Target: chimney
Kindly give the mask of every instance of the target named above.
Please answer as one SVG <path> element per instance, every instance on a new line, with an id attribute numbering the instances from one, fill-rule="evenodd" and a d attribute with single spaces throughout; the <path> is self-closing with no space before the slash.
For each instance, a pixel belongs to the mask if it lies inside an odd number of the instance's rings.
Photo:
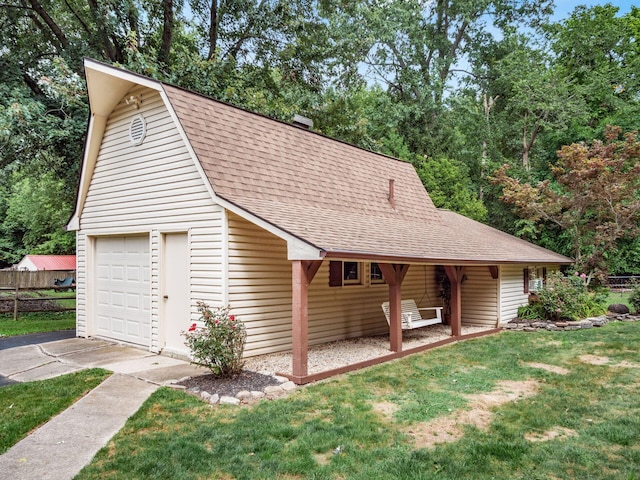
<path id="1" fill-rule="evenodd" d="M 306 117 L 296 114 L 294 117 L 292 124 L 297 127 L 306 129 L 308 130 L 313 128 L 313 121 L 310 119 Z"/>
<path id="2" fill-rule="evenodd" d="M 389 190 L 388 199 L 391 205 L 394 210 L 396 208 L 395 201 L 395 194 L 394 190 L 395 184 L 395 180 L 393 179 L 389 179 Z"/>

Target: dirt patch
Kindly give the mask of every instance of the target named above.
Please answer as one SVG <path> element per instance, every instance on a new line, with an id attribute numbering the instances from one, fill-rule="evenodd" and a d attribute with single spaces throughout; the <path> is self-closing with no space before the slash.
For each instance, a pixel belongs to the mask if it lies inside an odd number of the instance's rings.
<path id="1" fill-rule="evenodd" d="M 380 402 L 372 404 L 372 407 L 374 411 L 383 415 L 384 417 L 391 418 L 398 409 L 399 408 L 397 404 L 390 402 Z"/>
<path id="2" fill-rule="evenodd" d="M 610 361 L 608 357 L 604 357 L 588 354 L 584 354 L 586 355 L 581 355 L 577 358 L 584 363 L 587 363 L 593 365 L 605 365 L 609 363 L 609 361 Z"/>
<path id="3" fill-rule="evenodd" d="M 313 456 L 318 465 L 322 466 L 327 465 L 331 462 L 331 458 L 332 454 L 330 453 L 314 453 Z"/>
<path id="4" fill-rule="evenodd" d="M 580 361 L 590 364 L 595 365 L 607 365 L 611 367 L 634 368 L 640 368 L 640 364 L 626 361 L 622 361 L 618 363 L 610 363 L 611 360 L 607 357 L 596 356 L 596 355 L 585 354 L 578 357 Z"/>
<path id="5" fill-rule="evenodd" d="M 527 362 L 526 365 L 533 368 L 543 369 L 544 370 L 562 375 L 570 374 L 570 370 L 558 366 L 541 363 L 531 362 Z"/>
<path id="6" fill-rule="evenodd" d="M 439 443 L 446 443 L 456 441 L 463 436 L 463 425 L 469 425 L 481 429 L 486 429 L 490 423 L 493 415 L 491 409 L 505 403 L 525 398 L 533 395 L 537 392 L 538 386 L 537 382 L 533 380 L 525 381 L 503 381 L 499 383 L 496 389 L 491 392 L 464 396 L 469 400 L 468 409 L 455 411 L 449 416 L 437 418 L 431 421 L 412 425 L 406 432 L 414 438 L 414 444 L 416 448 L 430 448 Z"/>
<path id="7" fill-rule="evenodd" d="M 566 428 L 557 426 L 559 427 L 554 427 L 554 428 L 543 433 L 528 433 L 524 435 L 525 439 L 531 442 L 541 442 L 548 441 L 552 440 L 556 438 L 564 438 L 578 435 L 577 432 L 571 429 Z"/>
<path id="8" fill-rule="evenodd" d="M 611 366 L 619 367 L 628 368 L 640 368 L 640 364 L 629 362 L 625 360 L 626 361 L 622 361 L 619 363 Z"/>

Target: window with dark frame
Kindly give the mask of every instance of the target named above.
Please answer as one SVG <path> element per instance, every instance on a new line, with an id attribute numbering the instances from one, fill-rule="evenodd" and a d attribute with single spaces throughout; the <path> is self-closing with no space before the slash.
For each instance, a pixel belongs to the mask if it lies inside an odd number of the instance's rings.
<path id="1" fill-rule="evenodd" d="M 329 287 L 337 287 L 349 285 L 362 285 L 363 281 L 362 272 L 362 268 L 363 264 L 359 262 L 353 262 L 331 261 L 329 265 Z"/>
<path id="2" fill-rule="evenodd" d="M 343 285 L 356 284 L 361 284 L 361 264 L 358 262 L 343 262 Z"/>

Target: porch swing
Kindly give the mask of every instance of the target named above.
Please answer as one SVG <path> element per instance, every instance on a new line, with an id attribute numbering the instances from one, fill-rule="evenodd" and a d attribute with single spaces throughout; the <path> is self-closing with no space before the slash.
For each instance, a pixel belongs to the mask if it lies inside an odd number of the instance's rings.
<path id="1" fill-rule="evenodd" d="M 442 313 L 443 307 L 439 306 L 426 307 L 418 308 L 414 299 L 401 300 L 401 321 L 403 330 L 410 330 L 436 324 L 442 323 Z M 381 306 L 389 326 L 391 321 L 390 312 L 390 306 L 388 302 L 383 302 Z M 425 266 L 425 281 L 423 299 L 426 294 L 427 296 L 426 272 Z M 423 311 L 432 312 L 433 316 L 428 315 L 423 316 Z"/>

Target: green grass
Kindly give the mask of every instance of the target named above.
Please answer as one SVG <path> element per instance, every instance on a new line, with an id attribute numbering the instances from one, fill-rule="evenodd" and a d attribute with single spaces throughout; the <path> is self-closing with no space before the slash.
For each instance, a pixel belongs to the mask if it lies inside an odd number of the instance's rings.
<path id="1" fill-rule="evenodd" d="M 640 353 L 633 347 L 640 342 L 640 324 L 615 322 L 601 328 L 570 332 L 504 333 L 448 346 L 302 388 L 283 400 L 264 401 L 251 407 L 212 407 L 185 393 L 165 388 L 158 390 L 77 478 L 268 479 L 538 479 L 605 479 L 640 478 L 640 367 Z M 492 407 L 487 428 L 466 426 L 460 439 L 429 448 L 417 444 L 412 435 L 429 429 L 426 423 L 471 408 L 472 396 L 493 391 L 503 381 L 535 381 L 538 387 L 531 396 Z M 528 441 L 529 436 L 562 429 L 573 434 L 541 442 Z M 563 367 L 569 372 L 564 375 L 529 366 L 530 361 Z M 593 365 L 579 360 L 584 353 L 609 358 L 608 365 Z M 343 453 L 331 453 L 340 445 Z"/>
<path id="2" fill-rule="evenodd" d="M 0 337 L 7 336 L 14 336 L 27 334 L 60 330 L 67 330 L 75 328 L 76 316 L 76 311 L 68 311 L 66 312 L 44 312 L 22 313 L 18 316 L 18 320 L 14 321 L 12 314 L 0 314 Z"/>
<path id="3" fill-rule="evenodd" d="M 67 408 L 110 375 L 106 370 L 98 369 L 91 369 L 46 380 L 23 383 L 11 385 L 0 388 L 0 455 L 37 427 L 47 421 L 52 417 Z"/>

